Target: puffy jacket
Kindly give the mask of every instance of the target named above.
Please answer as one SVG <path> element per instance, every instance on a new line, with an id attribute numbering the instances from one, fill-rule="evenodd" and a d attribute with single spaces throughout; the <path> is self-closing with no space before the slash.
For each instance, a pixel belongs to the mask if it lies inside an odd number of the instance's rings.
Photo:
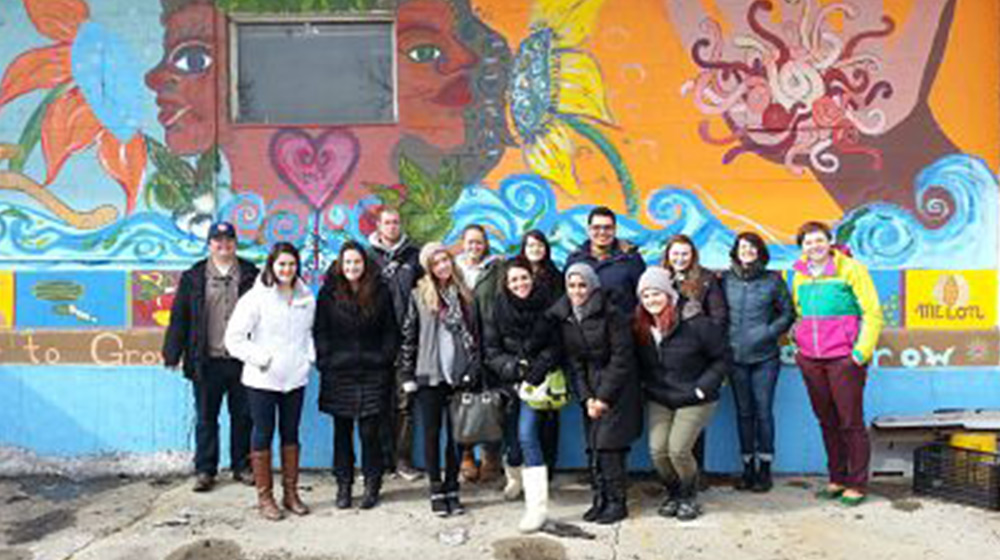
<path id="1" fill-rule="evenodd" d="M 569 299 L 565 296 L 548 311 L 559 334 L 565 371 L 569 375 L 571 387 L 581 405 L 593 397 L 605 402 L 611 407 L 601 418 L 591 423 L 587 444 L 588 448 L 612 450 L 627 448 L 640 435 L 642 427 L 642 402 L 632 337 L 628 319 L 607 297 L 602 288 L 593 294 L 587 306 L 588 312 L 579 320 L 575 317 Z"/>
<path id="2" fill-rule="evenodd" d="M 183 370 L 186 378 L 194 380 L 200 378 L 202 365 L 208 360 L 207 338 L 208 318 L 205 309 L 207 259 L 202 259 L 182 274 L 171 310 L 170 323 L 164 335 L 162 353 L 165 365 L 169 367 L 175 367 L 183 361 Z M 238 292 L 241 297 L 253 286 L 258 274 L 258 268 L 248 260 L 238 259 L 237 263 L 240 271 Z"/>
<path id="3" fill-rule="evenodd" d="M 226 330 L 225 345 L 230 354 L 244 362 L 242 383 L 248 387 L 270 391 L 289 392 L 307 384 L 310 367 L 317 360 L 312 333 L 315 314 L 315 298 L 302 281 L 296 282 L 291 301 L 274 286 L 267 287 L 258 279 L 252 288 L 238 302 Z"/>
<path id="4" fill-rule="evenodd" d="M 389 247 L 382 243 L 376 231 L 369 236 L 369 242 L 372 249 L 370 254 L 373 260 L 379 267 L 381 278 L 390 292 L 397 324 L 401 324 L 409 303 L 410 293 L 423 273 L 419 263 L 419 256 L 420 248 L 404 236 L 395 246 Z"/>
<path id="5" fill-rule="evenodd" d="M 731 352 L 724 333 L 710 318 L 702 313 L 687 319 L 677 318 L 671 331 L 664 334 L 659 344 L 651 337 L 645 342 L 638 343 L 638 354 L 641 365 L 641 377 L 645 393 L 649 399 L 669 408 L 674 409 L 718 400 L 720 386 L 731 368 Z M 700 389 L 705 396 L 704 400 L 697 395 L 696 389 Z"/>
<path id="6" fill-rule="evenodd" d="M 867 268 L 858 261 L 835 250 L 832 257 L 818 277 L 812 277 L 809 272 L 808 264 L 804 257 L 792 265 L 796 273 L 793 279 L 792 290 L 798 318 L 793 334 L 798 350 L 804 357 L 821 359 L 838 358 L 851 355 L 860 363 L 866 363 L 871 359 L 884 321 L 876 289 Z"/>
<path id="7" fill-rule="evenodd" d="M 779 273 L 760 269 L 748 273 L 731 270 L 724 272 L 722 282 L 729 310 L 729 340 L 733 353 L 733 362 L 741 364 L 754 364 L 778 357 L 779 351 L 778 340 L 790 327 L 794 319 L 795 312 L 787 285 Z"/>
<path id="8" fill-rule="evenodd" d="M 638 300 L 635 292 L 639 279 L 647 267 L 637 247 L 623 240 L 616 240 L 609 255 L 603 259 L 599 259 L 592 254 L 590 240 L 580 246 L 578 250 L 570 254 L 566 262 L 566 268 L 578 262 L 586 263 L 592 267 L 600 279 L 602 286 L 617 306 L 626 316 L 631 314 L 638 304 Z"/>
<path id="9" fill-rule="evenodd" d="M 559 359 L 557 343 L 553 330 L 545 316 L 548 301 L 540 293 L 524 302 L 516 302 L 507 290 L 502 290 L 495 305 L 493 315 L 484 321 L 484 332 L 483 341 L 485 366 L 501 383 L 512 385 L 524 381 L 536 386 L 544 380 L 546 374 L 556 368 Z"/>
<path id="10" fill-rule="evenodd" d="M 389 289 L 379 282 L 370 309 L 362 310 L 356 297 L 344 297 L 326 283 L 320 291 L 317 299 L 316 316 L 313 331 L 317 356 L 317 367 L 320 373 L 319 407 L 321 411 L 339 416 L 355 418 L 378 414 L 383 411 L 386 396 L 393 383 L 393 367 L 398 347 L 399 335 Z"/>
<path id="11" fill-rule="evenodd" d="M 702 312 L 717 325 L 724 329 L 728 327 L 729 311 L 724 290 L 723 290 L 719 275 L 715 272 L 700 266 L 699 283 L 696 290 L 698 303 Z M 679 283 L 675 278 L 675 285 L 682 298 L 686 298 Z"/>

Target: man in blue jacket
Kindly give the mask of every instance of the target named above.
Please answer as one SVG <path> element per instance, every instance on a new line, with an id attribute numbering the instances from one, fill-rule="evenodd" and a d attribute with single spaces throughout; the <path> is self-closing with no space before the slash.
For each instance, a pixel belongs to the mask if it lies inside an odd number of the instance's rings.
<path id="1" fill-rule="evenodd" d="M 195 462 L 196 480 L 193 490 L 197 492 L 210 491 L 214 485 L 219 463 L 218 419 L 223 399 L 228 395 L 228 408 L 230 416 L 230 453 L 233 478 L 248 485 L 254 484 L 249 468 L 251 422 L 245 388 L 241 384 L 242 363 L 229 355 L 223 341 L 227 323 L 240 296 L 253 286 L 259 271 L 254 264 L 236 256 L 236 231 L 229 222 L 219 222 L 210 227 L 208 235 L 209 257 L 198 262 L 182 274 L 172 307 L 169 325 L 164 337 L 162 353 L 165 365 L 174 370 L 183 362 L 183 375 L 192 382 L 196 412 L 196 429 Z"/>
<path id="2" fill-rule="evenodd" d="M 602 286 L 609 294 L 618 307 L 629 316 L 633 313 L 637 305 L 636 288 L 640 277 L 647 267 L 636 246 L 626 241 L 617 238 L 617 225 L 615 212 L 604 206 L 594 207 L 588 215 L 588 240 L 569 256 L 566 263 L 566 268 L 578 262 L 586 263 L 597 273 Z"/>

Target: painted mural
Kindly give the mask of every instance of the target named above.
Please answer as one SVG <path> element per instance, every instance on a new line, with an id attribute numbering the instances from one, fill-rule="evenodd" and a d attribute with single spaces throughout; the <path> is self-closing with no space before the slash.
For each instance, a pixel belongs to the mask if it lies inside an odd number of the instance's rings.
<path id="1" fill-rule="evenodd" d="M 796 256 L 794 228 L 805 219 L 823 219 L 875 274 L 890 326 L 936 328 L 937 323 L 921 320 L 910 291 L 917 270 L 970 271 L 994 276 L 994 296 L 979 304 L 995 326 L 1000 132 L 1000 2 L 943 0 L 516 0 L 0 0 L 0 262 L 17 270 L 16 324 L 28 318 L 20 297 L 39 299 L 19 278 L 52 267 L 129 272 L 118 296 L 132 328 L 162 327 L 176 271 L 203 255 L 206 227 L 216 217 L 232 221 L 239 229 L 241 253 L 260 259 L 269 244 L 284 239 L 303 247 L 311 276 L 324 269 L 343 241 L 368 235 L 378 205 L 399 207 L 410 237 L 454 241 L 466 223 L 485 223 L 495 246 L 512 250 L 528 227 L 548 231 L 560 260 L 585 238 L 584 218 L 593 204 L 607 204 L 620 212 L 620 235 L 640 244 L 647 259 L 657 261 L 668 236 L 683 232 L 695 239 L 708 266 L 723 267 L 737 231 L 758 230 L 770 244 L 773 266 L 785 269 Z M 244 125 L 230 117 L 231 17 L 240 14 L 340 14 L 391 9 L 395 16 L 398 118 L 394 124 Z M 983 282 L 956 271 L 935 305 L 959 305 L 953 295 Z M 44 321 L 73 328 L 107 313 L 52 314 L 48 301 Z M 987 323 L 969 316 L 948 329 L 982 329 Z M 56 277 L 38 293 L 70 294 Z"/>

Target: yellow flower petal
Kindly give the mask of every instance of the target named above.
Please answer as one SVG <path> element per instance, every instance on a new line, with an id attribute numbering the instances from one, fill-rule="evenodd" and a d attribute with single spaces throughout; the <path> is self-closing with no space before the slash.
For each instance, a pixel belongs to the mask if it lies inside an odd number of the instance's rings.
<path id="1" fill-rule="evenodd" d="M 554 44 L 555 48 L 570 48 L 579 45 L 592 31 L 595 25 L 598 13 L 605 0 L 536 0 L 533 11 L 532 18 L 533 27 L 550 27 L 555 33 Z"/>
<path id="2" fill-rule="evenodd" d="M 536 138 L 524 151 L 526 162 L 533 172 L 572 195 L 579 195 L 580 191 L 574 172 L 572 159 L 574 147 L 566 126 L 561 123 L 553 122 L 546 133 Z"/>
<path id="3" fill-rule="evenodd" d="M 595 60 L 585 53 L 567 51 L 559 53 L 558 80 L 553 82 L 557 84 L 557 109 L 560 113 L 586 116 L 609 124 L 614 122 L 606 103 L 605 90 L 601 73 Z"/>

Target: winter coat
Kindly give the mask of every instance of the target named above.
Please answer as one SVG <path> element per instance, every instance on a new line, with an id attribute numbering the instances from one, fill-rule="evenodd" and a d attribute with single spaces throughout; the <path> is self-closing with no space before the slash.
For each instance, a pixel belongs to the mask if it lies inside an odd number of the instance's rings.
<path id="1" fill-rule="evenodd" d="M 637 247 L 623 240 L 616 240 L 609 255 L 603 259 L 599 259 L 592 254 L 590 240 L 582 244 L 578 250 L 570 254 L 566 262 L 566 268 L 578 262 L 586 263 L 592 267 L 600 279 L 602 286 L 617 306 L 626 316 L 632 313 L 638 303 L 636 292 L 638 281 L 646 267 L 645 263 Z"/>
<path id="2" fill-rule="evenodd" d="M 793 265 L 795 273 L 792 286 L 793 297 L 799 319 L 793 330 L 794 339 L 800 353 L 806 358 L 825 359 L 853 356 L 858 363 L 865 363 L 871 360 L 884 320 L 876 289 L 867 268 L 858 261 L 835 250 L 825 269 L 815 278 L 810 275 L 807 262 L 804 257 Z"/>
<path id="3" fill-rule="evenodd" d="M 320 373 L 319 407 L 321 411 L 338 416 L 353 418 L 365 417 L 382 413 L 386 396 L 393 385 L 393 367 L 398 347 L 399 335 L 389 289 L 379 282 L 369 309 L 362 309 L 355 295 L 338 294 L 330 284 L 324 285 L 317 298 L 316 317 L 313 329 L 317 358 L 317 368 Z"/>
<path id="4" fill-rule="evenodd" d="M 489 256 L 477 266 L 469 265 L 463 253 L 454 259 L 461 272 L 467 287 L 473 294 L 476 311 L 477 322 L 476 326 L 477 332 L 481 333 L 483 326 L 482 321 L 492 315 L 494 303 L 501 289 L 500 283 L 503 269 L 503 259 L 495 255 Z"/>
<path id="5" fill-rule="evenodd" d="M 309 370 L 316 359 L 316 355 L 312 332 L 315 315 L 315 297 L 302 281 L 297 281 L 291 299 L 279 292 L 277 286 L 266 287 L 259 278 L 252 288 L 238 302 L 226 330 L 225 343 L 227 350 L 235 357 L 244 362 L 242 382 L 245 386 L 257 389 L 282 392 L 289 392 L 307 385 Z"/>
<path id="6" fill-rule="evenodd" d="M 678 313 L 671 331 L 664 333 L 659 343 L 651 336 L 646 340 L 637 342 L 643 388 L 647 398 L 663 406 L 673 409 L 717 401 L 721 385 L 731 369 L 731 352 L 724 333 L 707 315 L 699 314 L 683 319 Z M 696 389 L 700 389 L 705 398 L 698 397 Z"/>
<path id="7" fill-rule="evenodd" d="M 527 300 L 517 300 L 506 290 L 500 290 L 492 317 L 484 320 L 483 346 L 484 350 L 484 363 L 488 371 L 501 383 L 511 387 L 525 380 L 533 386 L 543 382 L 546 375 L 557 367 L 559 359 L 557 341 L 550 323 L 545 314 L 547 307 L 546 294 L 534 291 Z"/>
<path id="8" fill-rule="evenodd" d="M 591 422 L 586 444 L 589 449 L 616 450 L 627 448 L 640 435 L 642 427 L 642 402 L 631 331 L 628 319 L 600 288 L 591 297 L 586 306 L 587 311 L 580 321 L 575 317 L 569 298 L 565 296 L 550 309 L 549 316 L 554 322 L 553 326 L 558 332 L 562 350 L 564 370 L 569 376 L 572 390 L 582 406 L 588 399 L 595 398 L 609 404 L 609 410 L 600 418 Z"/>
<path id="9" fill-rule="evenodd" d="M 395 246 L 389 247 L 382 244 L 377 232 L 373 232 L 369 237 L 369 242 L 372 250 L 370 254 L 373 261 L 378 265 L 381 278 L 389 290 L 391 296 L 397 324 L 401 324 L 409 303 L 410 293 L 423 273 L 419 260 L 420 247 L 416 245 L 404 236 Z"/>
<path id="10" fill-rule="evenodd" d="M 182 274 L 179 283 L 171 309 L 170 322 L 164 336 L 162 355 L 166 366 L 175 367 L 183 361 L 184 377 L 193 380 L 200 379 L 203 365 L 208 361 L 208 317 L 206 311 L 206 271 L 208 259 L 202 259 Z M 239 270 L 239 281 L 238 292 L 241 297 L 253 286 L 258 274 L 258 268 L 247 260 L 237 259 Z"/>
<path id="11" fill-rule="evenodd" d="M 729 311 L 729 340 L 733 353 L 733 362 L 740 364 L 755 364 L 779 357 L 778 339 L 787 331 L 793 322 L 795 313 L 789 291 L 780 273 L 760 268 L 753 270 L 729 270 L 724 273 L 722 281 Z"/>
<path id="12" fill-rule="evenodd" d="M 411 383 L 421 386 L 428 386 L 432 379 L 444 379 L 439 360 L 439 330 L 447 328 L 438 315 L 425 304 L 419 293 L 419 288 L 415 288 L 412 292 L 409 305 L 401 329 L 401 341 L 396 362 L 396 368 L 399 386 L 404 387 Z M 479 383 L 481 362 L 478 346 L 472 349 L 472 355 L 465 354 L 465 370 L 454 372 L 453 385 L 472 386 Z M 476 321 L 472 305 L 463 305 L 463 314 L 467 326 L 474 334 Z M 461 341 L 455 340 L 456 352 L 460 351 Z"/>

